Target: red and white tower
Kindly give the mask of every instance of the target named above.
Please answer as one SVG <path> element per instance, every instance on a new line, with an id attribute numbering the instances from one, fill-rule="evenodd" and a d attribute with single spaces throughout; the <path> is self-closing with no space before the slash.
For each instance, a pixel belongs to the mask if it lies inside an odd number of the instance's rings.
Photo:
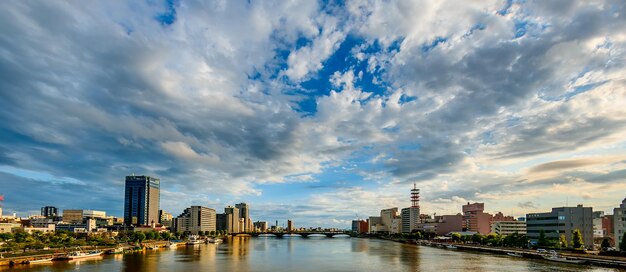
<path id="1" fill-rule="evenodd" d="M 411 207 L 417 208 L 421 207 L 419 206 L 420 196 L 420 190 L 416 188 L 416 184 L 414 182 L 414 187 L 415 188 L 411 189 L 411 201 L 412 205 Z"/>

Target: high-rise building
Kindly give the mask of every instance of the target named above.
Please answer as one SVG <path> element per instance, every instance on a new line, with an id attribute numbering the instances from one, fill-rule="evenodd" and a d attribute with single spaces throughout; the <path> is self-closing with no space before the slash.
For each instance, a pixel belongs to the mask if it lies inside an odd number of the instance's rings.
<path id="1" fill-rule="evenodd" d="M 244 220 L 243 221 L 243 228 L 239 228 L 241 232 L 250 232 L 252 227 L 251 225 L 252 225 L 251 221 L 249 217 L 249 205 L 245 203 L 240 203 L 235 205 L 235 207 L 239 209 L 239 218 Z"/>
<path id="2" fill-rule="evenodd" d="M 620 243 L 622 242 L 623 237 L 626 233 L 626 197 L 622 202 L 618 208 L 614 208 L 613 220 L 614 226 L 613 224 L 614 239 L 616 247 L 619 248 Z"/>
<path id="3" fill-rule="evenodd" d="M 147 176 L 126 176 L 125 183 L 124 225 L 141 225 L 145 226 L 155 224 L 159 222 L 159 213 L 158 215 L 160 196 L 160 179 Z"/>
<path id="4" fill-rule="evenodd" d="M 216 231 L 216 214 L 215 210 L 210 208 L 199 206 L 192 206 L 189 208 L 185 209 L 183 213 L 177 217 L 174 221 L 174 228 L 176 232 L 188 232 L 192 234 L 198 234 L 199 231 L 205 232 L 208 231 Z"/>
<path id="5" fill-rule="evenodd" d="M 58 216 L 58 210 L 56 207 L 50 206 L 46 206 L 41 208 L 41 215 L 45 217 L 53 217 Z"/>
<path id="6" fill-rule="evenodd" d="M 420 222 L 420 208 L 419 204 L 420 198 L 420 190 L 416 188 L 416 183 L 411 191 L 411 207 L 401 209 L 402 233 L 409 233 L 417 229 Z"/>
<path id="7" fill-rule="evenodd" d="M 287 231 L 289 232 L 293 232 L 294 230 L 294 226 L 292 220 L 288 220 L 287 223 Z"/>
<path id="8" fill-rule="evenodd" d="M 463 226 L 466 231 L 477 232 L 483 234 L 488 234 L 491 229 L 491 215 L 487 213 L 484 213 L 484 203 L 476 203 L 470 204 L 468 201 L 467 205 L 462 205 L 463 217 Z"/>
<path id="9" fill-rule="evenodd" d="M 240 221 L 240 213 L 238 208 L 232 206 L 228 206 L 225 208 L 226 220 L 226 230 L 230 233 L 237 233 L 241 232 L 240 227 L 239 229 Z"/>
<path id="10" fill-rule="evenodd" d="M 567 241 L 572 241 L 574 230 L 580 230 L 586 248 L 593 246 L 593 231 L 592 208 L 581 205 L 575 207 L 566 207 L 552 208 L 552 212 L 540 213 L 531 213 L 526 215 L 527 231 L 528 238 L 533 242 L 538 242 L 541 231 L 545 233 L 546 238 L 551 239 L 557 239 L 562 235 L 566 236 Z"/>

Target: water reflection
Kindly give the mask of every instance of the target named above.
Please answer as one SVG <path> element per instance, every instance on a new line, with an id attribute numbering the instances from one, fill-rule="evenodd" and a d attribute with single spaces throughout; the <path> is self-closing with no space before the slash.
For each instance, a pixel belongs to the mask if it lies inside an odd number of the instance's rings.
<path id="1" fill-rule="evenodd" d="M 506 256 L 471 253 L 461 251 L 402 244 L 374 239 L 339 238 L 311 238 L 293 237 L 287 238 L 265 237 L 254 238 L 248 237 L 235 237 L 226 240 L 221 244 L 205 244 L 193 246 L 183 246 L 176 249 L 163 249 L 123 255 L 106 256 L 101 259 L 86 260 L 78 262 L 56 262 L 46 265 L 21 265 L 9 270 L 19 271 L 143 271 L 319 271 L 473 271 L 611 271 L 608 269 L 553 263 L 541 260 L 531 260 L 520 258 L 510 258 Z M 9 267 L 0 267 L 3 272 Z"/>

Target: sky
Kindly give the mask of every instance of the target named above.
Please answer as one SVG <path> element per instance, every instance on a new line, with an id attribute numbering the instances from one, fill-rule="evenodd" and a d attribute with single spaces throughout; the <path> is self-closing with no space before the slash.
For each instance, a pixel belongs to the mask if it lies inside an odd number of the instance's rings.
<path id="1" fill-rule="evenodd" d="M 134 174 L 161 178 L 161 208 L 175 216 L 191 205 L 209 206 L 222 213 L 224 206 L 246 201 L 251 206 L 251 219 L 271 222 L 292 219 L 296 226 L 349 227 L 351 220 L 376 215 L 384 208 L 410 206 L 409 192 L 414 183 L 421 191 L 421 212 L 427 214 L 457 214 L 467 202 L 485 202 L 486 212 L 522 216 L 528 212 L 549 211 L 552 207 L 581 204 L 610 213 L 626 196 L 626 1 L 364 1 L 228 1 L 143 0 L 137 1 L 98 1 L 87 4 L 76 1 L 13 1 L 0 8 L 0 195 L 5 195 L 4 214 L 37 215 L 41 206 L 103 210 L 112 215 L 123 216 L 124 176 Z"/>

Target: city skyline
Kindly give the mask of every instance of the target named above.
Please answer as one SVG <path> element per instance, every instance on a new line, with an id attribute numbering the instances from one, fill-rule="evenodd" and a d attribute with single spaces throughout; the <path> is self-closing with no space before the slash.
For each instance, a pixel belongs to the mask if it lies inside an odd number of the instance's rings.
<path id="1" fill-rule="evenodd" d="M 64 2 L 17 2 L 0 9 L 0 30 L 8 39 L 0 39 L 0 160 L 0 195 L 4 195 L 3 213 L 38 214 L 42 207 L 101 210 L 116 216 L 124 216 L 124 177 L 134 174 L 160 178 L 160 209 L 176 215 L 194 205 L 220 209 L 236 203 L 250 203 L 250 218 L 269 222 L 293 220 L 297 226 L 350 227 L 352 220 L 378 214 L 381 209 L 410 207 L 408 192 L 415 182 L 420 192 L 420 213 L 456 214 L 465 203 L 486 203 L 486 211 L 518 216 L 578 204 L 611 214 L 624 198 L 626 187 L 626 37 L 625 3 L 609 1 L 565 1 L 561 2 L 485 1 L 470 4 L 447 1 L 371 2 L 354 0 L 345 3 L 246 1 L 207 2 L 167 1 L 97 3 L 87 6 Z"/>

